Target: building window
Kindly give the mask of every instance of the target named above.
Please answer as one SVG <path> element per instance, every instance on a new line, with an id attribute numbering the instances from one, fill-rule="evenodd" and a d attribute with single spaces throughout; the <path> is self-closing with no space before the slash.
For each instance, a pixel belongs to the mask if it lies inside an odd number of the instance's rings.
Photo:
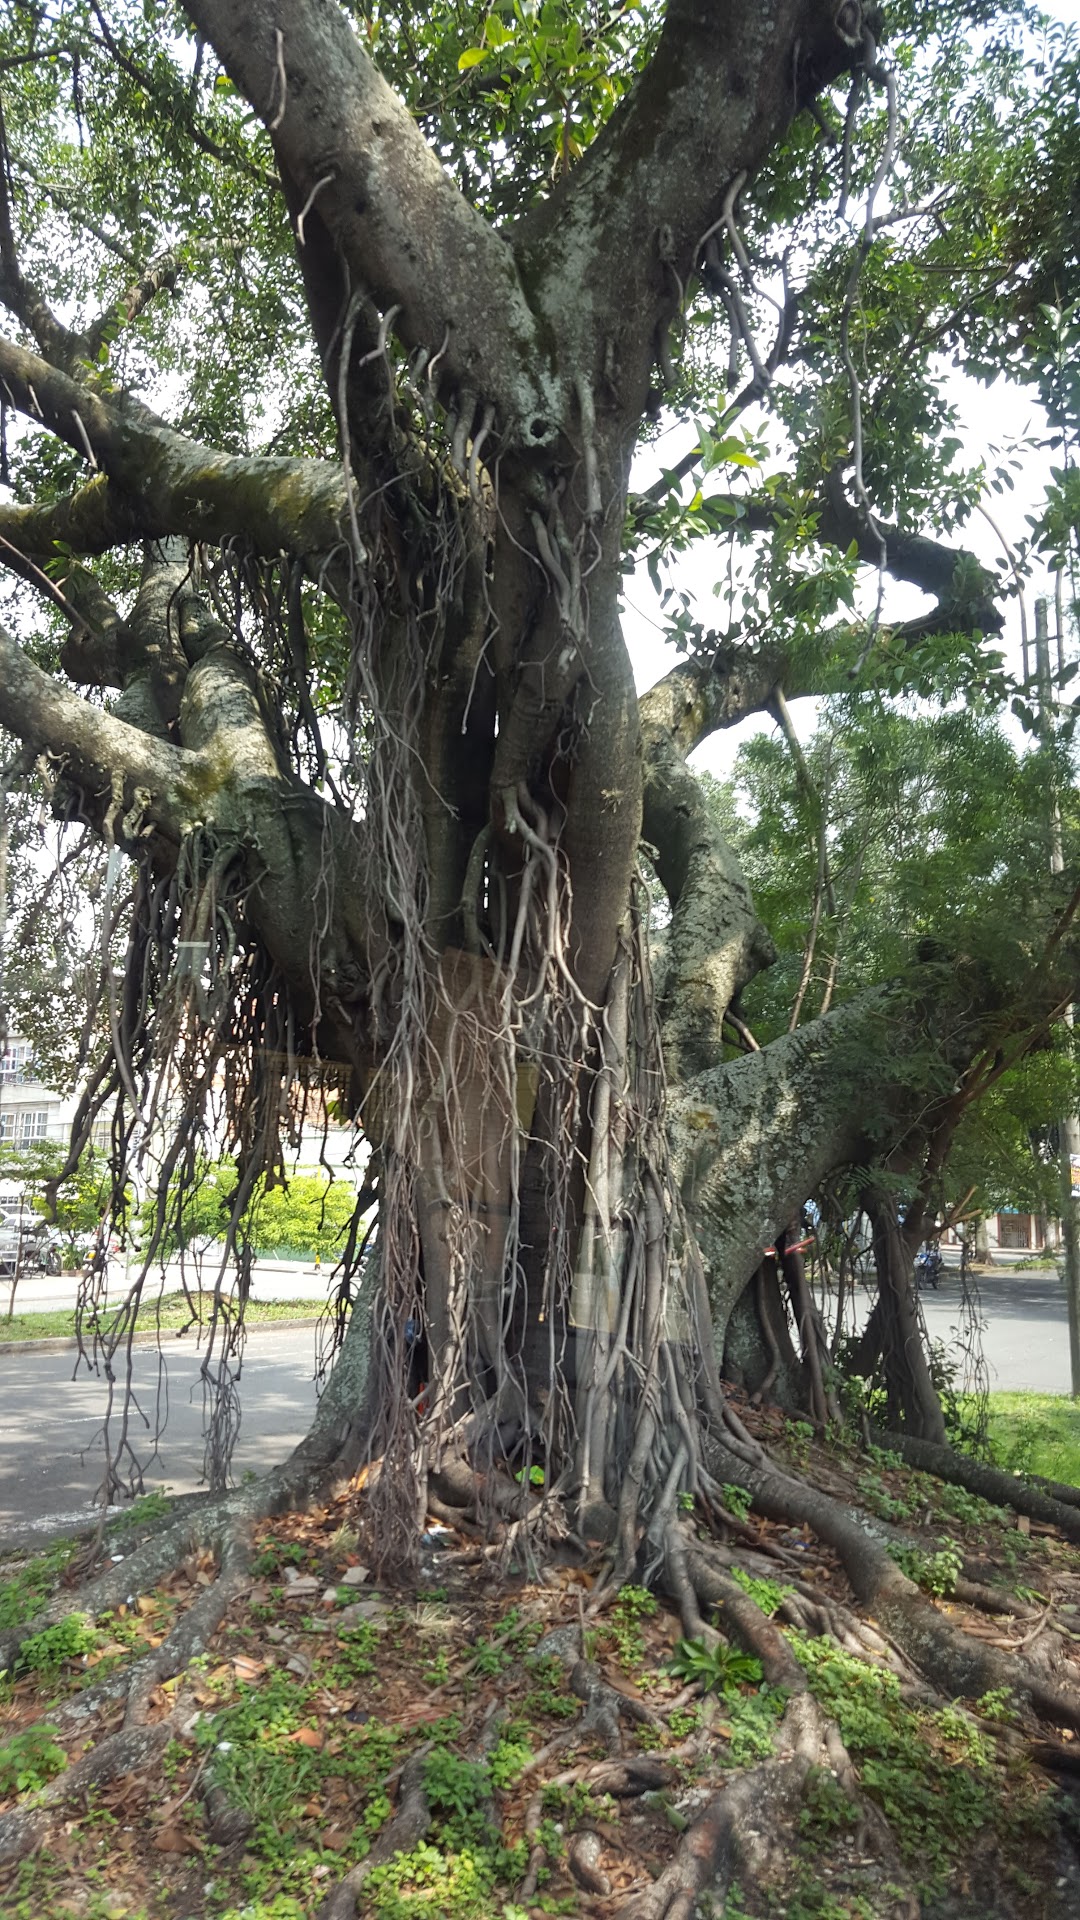
<path id="1" fill-rule="evenodd" d="M 0 1141 L 21 1146 L 46 1138 L 48 1126 L 48 1109 L 23 1109 L 0 1113 Z"/>
<path id="2" fill-rule="evenodd" d="M 0 1058 L 0 1084 L 11 1085 L 31 1083 L 36 1079 L 32 1046 L 28 1043 L 12 1041 Z"/>

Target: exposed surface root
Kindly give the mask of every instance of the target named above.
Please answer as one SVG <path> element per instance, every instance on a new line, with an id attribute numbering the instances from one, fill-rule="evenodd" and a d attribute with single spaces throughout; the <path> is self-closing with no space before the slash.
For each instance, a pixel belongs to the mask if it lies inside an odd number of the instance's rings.
<path id="1" fill-rule="evenodd" d="M 67 1750 L 68 1768 L 0 1813 L 0 1905 L 43 1887 L 31 1920 L 57 1909 L 52 1854 L 97 1843 L 79 1833 L 81 1806 L 115 1808 L 128 1851 L 142 1847 L 149 1887 L 168 1884 L 170 1907 L 198 1920 L 282 1895 L 311 1920 L 376 1920 L 410 1910 L 443 1912 L 467 1855 L 484 1863 L 470 1914 L 557 1909 L 594 1920 L 686 1920 L 738 1887 L 740 1910 L 755 1918 L 792 1910 L 915 1920 L 911 1875 L 931 1876 L 944 1913 L 976 1854 L 979 1891 L 955 1911 L 1006 1920 L 1064 1920 L 1080 1880 L 1065 1850 L 1043 1844 L 1053 1822 L 1037 1768 L 1064 1780 L 1080 1773 L 1072 1741 L 1050 1736 L 1047 1719 L 1068 1728 L 1080 1708 L 1068 1626 L 1080 1587 L 1070 1550 L 1048 1537 L 1027 1543 L 987 1514 L 964 1532 L 963 1559 L 1008 1579 L 1019 1553 L 1024 1583 L 1046 1595 L 1024 1620 L 1007 1584 L 961 1583 L 947 1611 L 918 1590 L 884 1550 L 918 1538 L 859 1514 L 854 1493 L 866 1466 L 834 1448 L 823 1459 L 832 1494 L 776 1466 L 738 1416 L 705 1462 L 706 1478 L 743 1512 L 733 1489 L 744 1486 L 755 1504 L 726 1539 L 714 1538 L 715 1502 L 678 1512 L 640 1544 L 677 1606 L 678 1621 L 640 1587 L 612 1590 L 604 1564 L 550 1564 L 538 1580 L 510 1536 L 474 1569 L 438 1529 L 428 1539 L 413 1589 L 377 1585 L 364 1565 L 367 1488 L 340 1485 L 330 1504 L 284 1512 L 279 1485 L 244 1490 L 249 1517 L 208 1502 L 39 1616 L 107 1611 L 83 1677 L 70 1662 L 48 1721 Z M 0 1716 L 0 1746 L 41 1724 L 29 1647 Z M 1027 1861 L 1039 1835 L 1039 1888 L 1020 1900 L 999 1860 Z M 464 1509 L 440 1499 L 445 1525 L 470 1537 Z M 995 1836 L 999 1809 L 1009 1805 L 1016 1843 Z M 927 1483 L 914 1478 L 906 1502 L 926 1514 Z M 906 1489 L 899 1467 L 888 1469 L 890 1500 Z"/>
<path id="2" fill-rule="evenodd" d="M 789 1848 L 811 1768 L 822 1762 L 829 1763 L 828 1724 L 813 1699 L 803 1691 L 792 1699 L 778 1730 L 778 1756 L 740 1776 L 712 1799 L 684 1835 L 671 1862 L 652 1887 L 622 1908 L 626 1920 L 691 1920 L 699 1895 L 706 1889 L 725 1900 L 734 1880 L 765 1885 L 777 1871 L 777 1856 Z M 918 1914 L 917 1905 L 892 1902 L 882 1912 Z"/>
<path id="3" fill-rule="evenodd" d="M 752 1463 L 722 1445 L 716 1471 L 724 1478 L 740 1482 L 752 1496 L 756 1508 L 771 1519 L 807 1527 L 836 1551 L 859 1604 L 873 1608 L 876 1620 L 921 1675 L 947 1697 L 971 1697 L 1003 1688 L 1023 1696 L 1038 1715 L 1070 1728 L 1080 1727 L 1080 1688 L 1052 1686 L 1026 1659 L 1008 1656 L 952 1626 L 904 1573 L 867 1525 L 831 1497 L 775 1467 L 762 1454 Z"/>
<path id="4" fill-rule="evenodd" d="M 1080 1544 L 1080 1500 L 1076 1498 L 1078 1490 L 1063 1488 L 1054 1483 L 1019 1477 L 957 1452 L 952 1448 L 901 1433 L 885 1432 L 874 1435 L 878 1444 L 900 1454 L 907 1464 L 930 1473 L 947 1482 L 961 1486 L 996 1504 L 1008 1506 L 1036 1521 L 1053 1526 L 1075 1544 Z M 1071 1492 L 1072 1500 L 1064 1498 Z"/>
<path id="5" fill-rule="evenodd" d="M 425 1835 L 431 1825 L 431 1813 L 424 1787 L 425 1764 L 429 1749 L 425 1746 L 411 1756 L 402 1771 L 398 1807 L 391 1821 L 376 1840 L 368 1856 L 350 1871 L 318 1909 L 317 1920 L 355 1920 L 358 1898 L 365 1883 L 374 1869 L 393 1859 L 396 1853 L 409 1853 Z"/>

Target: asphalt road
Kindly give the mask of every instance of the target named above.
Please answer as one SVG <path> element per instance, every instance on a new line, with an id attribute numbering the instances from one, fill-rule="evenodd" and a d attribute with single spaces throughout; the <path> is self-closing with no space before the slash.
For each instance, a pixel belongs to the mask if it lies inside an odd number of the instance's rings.
<path id="1" fill-rule="evenodd" d="M 260 1301 L 312 1301 L 317 1311 L 325 1302 L 330 1284 L 330 1270 L 325 1266 L 318 1270 L 313 1263 L 260 1259 L 253 1264 L 253 1296 Z M 15 1292 L 15 1311 L 26 1313 L 75 1307 L 79 1278 L 70 1274 L 53 1276 L 29 1271 L 19 1278 Z M 188 1257 L 183 1264 L 178 1258 L 167 1262 L 160 1282 L 163 1293 L 177 1290 L 186 1281 L 189 1287 L 214 1287 L 218 1276 L 218 1261 L 208 1258 L 200 1262 Z M 111 1303 L 124 1299 L 128 1285 L 128 1271 L 124 1256 L 114 1256 L 110 1263 L 108 1296 Z M 10 1279 L 0 1277 L 0 1312 L 6 1312 L 10 1303 Z M 156 1290 L 156 1280 L 147 1287 L 148 1297 Z M 137 1266 L 132 1261 L 131 1278 L 138 1272 Z"/>
<path id="2" fill-rule="evenodd" d="M 102 1473 L 101 1425 L 107 1398 L 107 1382 L 83 1371 L 73 1380 L 74 1352 L 5 1355 L 0 1345 L 0 1550 L 83 1524 L 92 1516 L 91 1502 Z M 1069 1392 L 1067 1316 L 1062 1285 L 1055 1272 L 1017 1274 L 1007 1269 L 980 1276 L 976 1283 L 984 1349 L 993 1389 Z M 238 1478 L 248 1469 L 261 1472 L 280 1461 L 305 1432 L 313 1406 L 314 1328 L 253 1331 L 249 1336 L 241 1384 L 242 1424 L 233 1467 Z M 202 1398 L 196 1350 L 178 1341 L 167 1352 L 168 1423 L 158 1458 L 147 1470 L 145 1486 L 189 1493 L 199 1488 L 202 1466 Z M 946 1269 L 939 1290 L 924 1293 L 924 1312 L 931 1337 L 951 1343 L 960 1318 L 957 1271 Z M 137 1385 L 151 1417 L 158 1380 L 157 1352 L 151 1347 L 137 1350 Z"/>
<path id="3" fill-rule="evenodd" d="M 103 1471 L 102 1422 L 107 1402 L 108 1382 L 84 1369 L 72 1378 L 77 1355 L 72 1351 L 5 1354 L 0 1345 L 0 1550 L 82 1525 L 94 1516 L 91 1504 Z M 248 1337 L 240 1386 L 243 1418 L 233 1464 L 238 1479 L 249 1469 L 260 1473 L 282 1460 L 306 1431 L 314 1404 L 314 1327 L 252 1331 Z M 203 1467 L 202 1397 L 197 1350 L 187 1341 L 168 1348 L 163 1385 L 168 1397 L 168 1421 L 158 1457 L 145 1474 L 145 1490 L 197 1491 Z M 136 1388 L 152 1422 L 159 1377 L 156 1348 L 136 1348 Z M 132 1444 L 149 1454 L 150 1433 L 140 1421 Z"/>
<path id="4" fill-rule="evenodd" d="M 976 1296 L 991 1390 L 1069 1394 L 1070 1376 L 1067 1309 L 1062 1281 L 1054 1269 L 1021 1273 L 994 1268 L 975 1277 L 970 1283 Z M 929 1334 L 962 1355 L 955 1331 L 959 1322 L 960 1287 L 957 1269 L 947 1267 L 937 1290 L 923 1289 L 923 1308 Z"/>

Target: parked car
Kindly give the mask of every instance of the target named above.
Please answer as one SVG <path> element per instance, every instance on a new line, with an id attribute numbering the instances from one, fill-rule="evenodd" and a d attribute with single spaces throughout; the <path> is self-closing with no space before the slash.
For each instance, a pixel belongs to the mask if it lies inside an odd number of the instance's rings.
<path id="1" fill-rule="evenodd" d="M 24 1216 L 22 1220 L 10 1211 L 3 1211 L 0 1215 L 0 1278 L 12 1279 L 18 1274 L 29 1272 L 61 1273 L 62 1255 L 60 1238 L 55 1229 L 35 1216 Z"/>

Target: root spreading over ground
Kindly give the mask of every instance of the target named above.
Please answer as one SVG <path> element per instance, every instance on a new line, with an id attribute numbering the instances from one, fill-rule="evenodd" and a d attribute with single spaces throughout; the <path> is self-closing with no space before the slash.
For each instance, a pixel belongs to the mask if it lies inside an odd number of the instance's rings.
<path id="1" fill-rule="evenodd" d="M 1015 1496 L 1003 1505 L 970 1488 L 970 1465 L 943 1451 L 914 1466 L 888 1447 L 819 1446 L 806 1426 L 742 1406 L 729 1408 L 730 1439 L 711 1462 L 725 1506 L 685 1508 L 668 1528 L 655 1589 L 612 1581 L 612 1549 L 571 1540 L 542 1572 L 523 1563 L 512 1514 L 492 1525 L 490 1493 L 459 1473 L 441 1482 L 413 1583 L 399 1588 L 372 1574 L 370 1472 L 318 1493 L 312 1473 L 295 1472 L 173 1516 L 135 1507 L 125 1528 L 3 1568 L 0 1601 L 0 1910 L 19 1916 L 227 1916 L 249 1920 L 440 1920 L 590 1915 L 602 1920 L 686 1920 L 693 1913 L 799 1920 L 1035 1920 L 1080 1912 L 1080 1829 L 1072 1798 L 1080 1764 L 1080 1554 L 1066 1506 L 1036 1520 L 1018 1510 L 1054 1496 L 1003 1477 L 988 1490 Z"/>

